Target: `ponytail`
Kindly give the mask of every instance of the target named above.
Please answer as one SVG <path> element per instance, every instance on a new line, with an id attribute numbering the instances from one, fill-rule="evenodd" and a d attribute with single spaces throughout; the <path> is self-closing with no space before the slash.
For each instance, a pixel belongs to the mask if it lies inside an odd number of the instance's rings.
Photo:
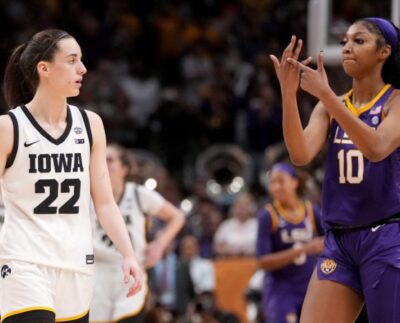
<path id="1" fill-rule="evenodd" d="M 388 58 L 383 67 L 382 72 L 382 76 L 385 83 L 389 83 L 393 85 L 395 88 L 400 89 L 400 30 L 393 24 L 394 27 L 397 32 L 397 37 L 398 45 L 396 49 L 391 54 Z"/>
<path id="2" fill-rule="evenodd" d="M 33 97 L 33 92 L 31 87 L 27 81 L 26 77 L 23 73 L 20 66 L 20 59 L 24 51 L 27 46 L 27 43 L 24 43 L 16 48 L 11 55 L 5 70 L 4 83 L 4 95 L 6 103 L 11 109 L 23 103 L 29 102 Z"/>
<path id="3" fill-rule="evenodd" d="M 59 41 L 66 38 L 73 38 L 67 32 L 56 29 L 49 29 L 36 33 L 31 40 L 15 48 L 10 57 L 5 69 L 4 84 L 4 95 L 7 106 L 12 108 L 31 101 L 36 91 L 39 84 L 39 75 L 37 71 L 37 64 L 41 61 L 52 61 Z"/>

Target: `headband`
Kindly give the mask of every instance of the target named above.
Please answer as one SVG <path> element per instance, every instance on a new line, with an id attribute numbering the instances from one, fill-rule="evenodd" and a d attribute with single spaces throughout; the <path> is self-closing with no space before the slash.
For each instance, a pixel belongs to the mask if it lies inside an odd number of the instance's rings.
<path id="1" fill-rule="evenodd" d="M 393 54 L 396 51 L 399 45 L 399 38 L 398 33 L 394 25 L 389 21 L 385 19 L 376 17 L 369 17 L 364 19 L 365 20 L 373 24 L 379 29 L 383 36 L 387 44 L 391 46 Z"/>
<path id="2" fill-rule="evenodd" d="M 292 177 L 294 178 L 298 178 L 297 172 L 296 171 L 291 165 L 284 163 L 276 163 L 278 164 L 274 164 L 271 169 L 271 173 L 276 171 L 278 172 L 282 172 L 286 173 Z"/>

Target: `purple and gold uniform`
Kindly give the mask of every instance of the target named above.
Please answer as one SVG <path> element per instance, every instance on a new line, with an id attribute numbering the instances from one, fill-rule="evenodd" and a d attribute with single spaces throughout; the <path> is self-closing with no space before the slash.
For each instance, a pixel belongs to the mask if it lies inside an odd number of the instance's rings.
<path id="1" fill-rule="evenodd" d="M 294 217 L 287 214 L 280 204 L 276 202 L 269 204 L 259 212 L 258 217 L 259 223 L 256 250 L 257 257 L 259 258 L 267 254 L 282 251 L 291 248 L 295 248 L 311 241 L 318 233 L 322 231 L 319 220 L 319 210 L 308 201 L 301 201 L 298 206 L 300 215 Z M 316 263 L 317 258 L 301 254 L 293 263 L 279 270 L 265 272 L 263 295 L 263 311 L 265 322 L 272 323 L 278 323 L 297 322 L 309 280 Z"/>
<path id="2" fill-rule="evenodd" d="M 330 130 L 327 161 L 323 189 L 322 217 L 327 231 L 325 238 L 325 249 L 318 261 L 317 270 L 318 278 L 332 280 L 351 287 L 363 295 L 366 302 L 369 321 L 374 322 L 400 322 L 400 270 L 400 223 L 391 223 L 390 218 L 397 216 L 400 211 L 400 149 L 398 148 L 382 161 L 374 162 L 368 161 L 352 142 L 337 122 L 332 120 Z M 384 117 L 384 106 L 393 90 L 392 85 L 386 85 L 369 104 L 357 109 L 351 103 L 351 90 L 344 98 L 345 106 L 369 127 L 378 128 Z"/>
<path id="3" fill-rule="evenodd" d="M 369 225 L 390 217 L 394 214 L 400 212 L 400 148 L 396 150 L 381 162 L 372 162 L 366 159 L 349 138 L 334 118 L 331 123 L 328 146 L 328 153 L 323 188 L 323 199 L 322 208 L 323 218 L 327 228 L 334 226 L 362 226 Z M 386 85 L 370 103 L 357 110 L 350 101 L 351 91 L 345 96 L 344 100 L 347 107 L 366 124 L 377 129 L 383 118 L 383 107 L 393 89 L 390 85 Z"/>

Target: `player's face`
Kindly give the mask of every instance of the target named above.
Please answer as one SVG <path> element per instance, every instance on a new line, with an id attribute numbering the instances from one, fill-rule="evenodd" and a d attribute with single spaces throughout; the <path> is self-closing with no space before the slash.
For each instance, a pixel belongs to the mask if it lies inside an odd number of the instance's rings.
<path id="1" fill-rule="evenodd" d="M 46 73 L 43 73 L 44 77 L 40 80 L 49 85 L 53 93 L 66 97 L 71 97 L 79 95 L 80 89 L 82 85 L 83 76 L 87 71 L 82 61 L 82 55 L 80 47 L 74 38 L 61 39 L 57 44 L 57 49 L 54 54 L 52 62 L 45 62 L 46 66 Z"/>
<path id="2" fill-rule="evenodd" d="M 106 152 L 106 154 L 107 164 L 110 176 L 112 180 L 124 180 L 127 174 L 127 169 L 123 164 L 120 159 L 120 155 L 117 149 L 113 147 L 107 147 Z"/>
<path id="3" fill-rule="evenodd" d="M 370 32 L 362 23 L 358 23 L 351 25 L 342 41 L 342 64 L 345 71 L 349 76 L 356 77 L 362 76 L 370 73 L 371 69 L 376 68 L 379 62 L 382 62 L 382 58 L 380 54 L 380 49 L 377 48 L 377 42 L 378 36 L 374 33 Z"/>
<path id="4" fill-rule="evenodd" d="M 298 180 L 294 178 L 285 172 L 275 171 L 269 175 L 268 189 L 272 199 L 283 203 L 288 201 L 297 195 Z"/>

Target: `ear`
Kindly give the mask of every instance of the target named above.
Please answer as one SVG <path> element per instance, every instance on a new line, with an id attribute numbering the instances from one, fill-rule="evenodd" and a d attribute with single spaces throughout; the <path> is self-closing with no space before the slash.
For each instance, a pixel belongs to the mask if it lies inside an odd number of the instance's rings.
<path id="1" fill-rule="evenodd" d="M 46 77 L 48 76 L 49 70 L 49 66 L 48 62 L 42 61 L 40 61 L 37 65 L 37 71 L 39 75 L 39 76 Z"/>
<path id="2" fill-rule="evenodd" d="M 380 60 L 385 61 L 390 55 L 392 51 L 391 46 L 386 44 L 387 45 L 385 45 L 380 49 L 380 53 L 379 56 Z"/>

